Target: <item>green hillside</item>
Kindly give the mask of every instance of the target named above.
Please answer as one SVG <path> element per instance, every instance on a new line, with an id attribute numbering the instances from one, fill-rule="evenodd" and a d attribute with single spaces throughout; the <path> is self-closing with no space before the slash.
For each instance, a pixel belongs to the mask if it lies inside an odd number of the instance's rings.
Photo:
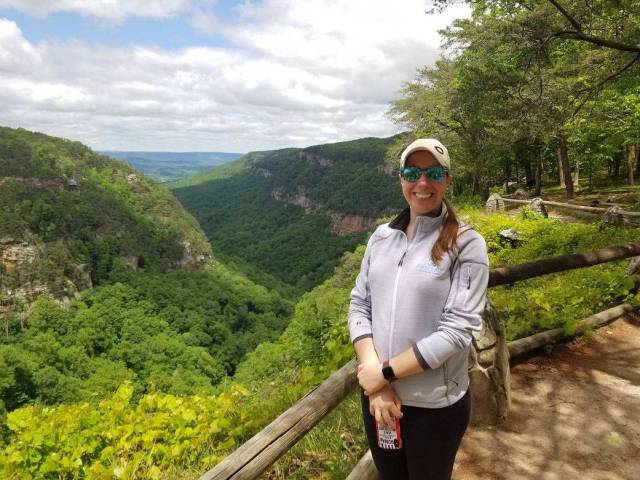
<path id="1" fill-rule="evenodd" d="M 114 392 L 124 381 L 130 382 L 136 395 L 153 392 L 180 394 L 212 393 L 217 384 L 235 371 L 236 365 L 261 342 L 277 338 L 287 324 L 291 311 L 291 303 L 275 292 L 259 286 L 218 262 L 213 265 L 210 245 L 193 217 L 188 214 L 166 188 L 160 187 L 124 163 L 96 154 L 82 144 L 22 130 L 0 128 L 0 351 L 0 413 L 29 404 L 54 404 L 100 399 Z"/>
<path id="2" fill-rule="evenodd" d="M 113 272 L 124 267 L 157 272 L 203 265 L 211 258 L 211 248 L 197 223 L 165 188 L 159 187 L 128 165 L 95 153 L 82 144 L 20 129 L 0 128 L 0 295 L 5 305 L 17 301 L 30 302 L 40 293 L 47 292 L 58 298 L 77 296 L 78 291 L 107 280 Z M 19 296 L 8 292 L 22 292 Z"/>
<path id="3" fill-rule="evenodd" d="M 137 397 L 131 383 L 123 383 L 116 393 L 97 404 L 86 402 L 47 408 L 37 405 L 20 408 L 6 415 L 6 433 L 0 440 L 0 474 L 24 478 L 42 476 L 54 478 L 107 478 L 116 473 L 130 477 L 197 478 L 307 393 L 354 354 L 347 335 L 346 320 L 349 295 L 365 248 L 361 244 L 355 252 L 345 255 L 334 275 L 305 295 L 297 303 L 292 321 L 278 340 L 261 344 L 238 368 L 234 379 L 222 385 L 214 395 L 181 396 L 152 393 Z M 639 301 L 632 280 L 625 272 L 626 262 L 613 262 L 585 269 L 552 275 L 491 289 L 491 298 L 505 323 L 509 340 L 557 326 L 572 332 L 577 319 L 624 301 Z M 525 213 L 519 219 L 500 214 L 490 216 L 464 208 L 461 213 L 487 240 L 492 268 L 639 240 L 637 229 L 618 229 L 600 230 L 597 225 L 569 224 Z M 366 450 L 356 395 L 352 395 L 308 436 L 278 462 L 268 475 L 277 478 L 344 478 Z M 522 243 L 516 248 L 500 240 L 498 233 L 505 228 L 514 228 L 522 234 Z"/>
<path id="4" fill-rule="evenodd" d="M 248 263 L 303 292 L 328 277 L 342 255 L 362 242 L 378 217 L 398 211 L 404 206 L 397 178 L 384 166 L 390 150 L 397 149 L 398 136 L 384 139 L 368 138 L 347 142 L 315 146 L 303 149 L 288 149 L 252 153 L 233 163 L 183 181 L 173 192 L 187 210 L 196 217 L 222 259 L 241 263 Z"/>
<path id="5" fill-rule="evenodd" d="M 245 155 L 237 159 L 224 164 L 209 168 L 202 172 L 197 173 L 197 174 L 166 183 L 165 184 L 168 188 L 173 189 L 191 186 L 201 184 L 206 182 L 230 177 L 243 171 L 246 162 L 248 158 L 251 158 L 251 155 Z"/>

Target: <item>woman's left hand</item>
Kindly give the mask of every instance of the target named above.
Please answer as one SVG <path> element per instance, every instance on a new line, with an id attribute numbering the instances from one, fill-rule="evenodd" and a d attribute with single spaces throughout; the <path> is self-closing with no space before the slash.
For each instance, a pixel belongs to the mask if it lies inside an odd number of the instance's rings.
<path id="1" fill-rule="evenodd" d="M 358 373 L 357 375 L 360 386 L 364 389 L 365 394 L 369 395 L 379 390 L 388 384 L 388 382 L 384 377 L 382 373 L 382 364 L 378 362 L 369 362 L 358 365 Z"/>

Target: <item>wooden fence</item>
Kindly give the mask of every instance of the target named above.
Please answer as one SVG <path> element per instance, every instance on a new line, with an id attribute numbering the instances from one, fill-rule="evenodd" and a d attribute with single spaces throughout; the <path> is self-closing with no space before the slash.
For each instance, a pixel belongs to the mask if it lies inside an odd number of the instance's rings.
<path id="1" fill-rule="evenodd" d="M 356 374 L 356 362 L 354 358 L 291 407 L 212 469 L 201 476 L 200 480 L 245 480 L 256 479 L 329 413 L 336 406 L 358 386 Z M 563 256 L 490 270 L 489 287 L 512 283 L 530 278 L 578 268 L 583 268 L 640 255 L 640 243 L 601 249 L 596 251 Z M 516 356 L 551 342 L 559 341 L 565 337 L 563 329 L 555 329 L 510 342 L 508 348 L 511 356 Z M 599 326 L 634 310 L 631 305 L 624 304 L 584 319 L 579 325 L 578 332 L 587 327 Z M 369 451 L 348 476 L 349 480 L 376 479 L 377 474 Z M 482 357 L 492 352 L 481 352 L 480 363 L 486 363 L 492 359 Z"/>
<path id="2" fill-rule="evenodd" d="M 591 217 L 595 216 L 601 217 L 607 214 L 615 215 L 620 217 L 620 223 L 624 223 L 637 226 L 640 225 L 640 212 L 622 210 L 618 205 L 612 204 L 604 204 L 608 207 L 599 207 L 576 204 L 577 203 L 564 203 L 539 199 L 545 207 L 553 207 L 571 211 L 578 214 L 585 214 Z M 512 199 L 493 194 L 487 202 L 487 208 L 491 207 L 492 211 L 499 210 L 503 210 L 502 205 L 524 205 L 531 204 L 534 199 L 526 200 Z"/>

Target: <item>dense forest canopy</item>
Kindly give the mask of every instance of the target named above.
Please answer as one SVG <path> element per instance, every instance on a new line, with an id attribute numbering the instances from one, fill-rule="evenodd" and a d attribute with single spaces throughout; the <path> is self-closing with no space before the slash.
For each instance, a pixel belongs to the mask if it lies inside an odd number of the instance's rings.
<path id="1" fill-rule="evenodd" d="M 395 101 L 391 113 L 398 122 L 409 127 L 418 135 L 438 136 L 453 147 L 454 155 L 460 161 L 459 176 L 473 192 L 487 195 L 491 187 L 511 181 L 525 182 L 539 194 L 542 181 L 562 182 L 569 198 L 586 175 L 589 188 L 599 182 L 618 178 L 622 167 L 629 183 L 633 184 L 640 165 L 640 4 L 633 0 L 616 2 L 572 0 L 568 1 L 469 1 L 473 9 L 470 19 L 457 20 L 444 32 L 448 54 L 433 67 L 422 68 L 415 81 L 404 86 L 402 98 Z M 445 7 L 449 1 L 437 2 Z"/>

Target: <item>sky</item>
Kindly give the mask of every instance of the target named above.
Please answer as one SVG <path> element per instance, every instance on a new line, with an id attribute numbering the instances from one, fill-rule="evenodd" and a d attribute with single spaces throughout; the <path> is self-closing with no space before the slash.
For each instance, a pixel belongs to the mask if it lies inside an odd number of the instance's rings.
<path id="1" fill-rule="evenodd" d="M 432 4 L 423 0 L 240 0 L 0 0 L 0 125 L 23 128 L 80 141 L 97 150 L 200 151 L 244 152 L 289 147 L 300 147 L 372 136 L 388 136 L 403 130 L 386 116 L 391 101 L 399 97 L 403 84 L 414 79 L 418 69 L 433 64 L 441 53 L 439 31 L 455 18 L 469 15 L 466 5 L 456 5 L 439 14 L 426 14 Z"/>

